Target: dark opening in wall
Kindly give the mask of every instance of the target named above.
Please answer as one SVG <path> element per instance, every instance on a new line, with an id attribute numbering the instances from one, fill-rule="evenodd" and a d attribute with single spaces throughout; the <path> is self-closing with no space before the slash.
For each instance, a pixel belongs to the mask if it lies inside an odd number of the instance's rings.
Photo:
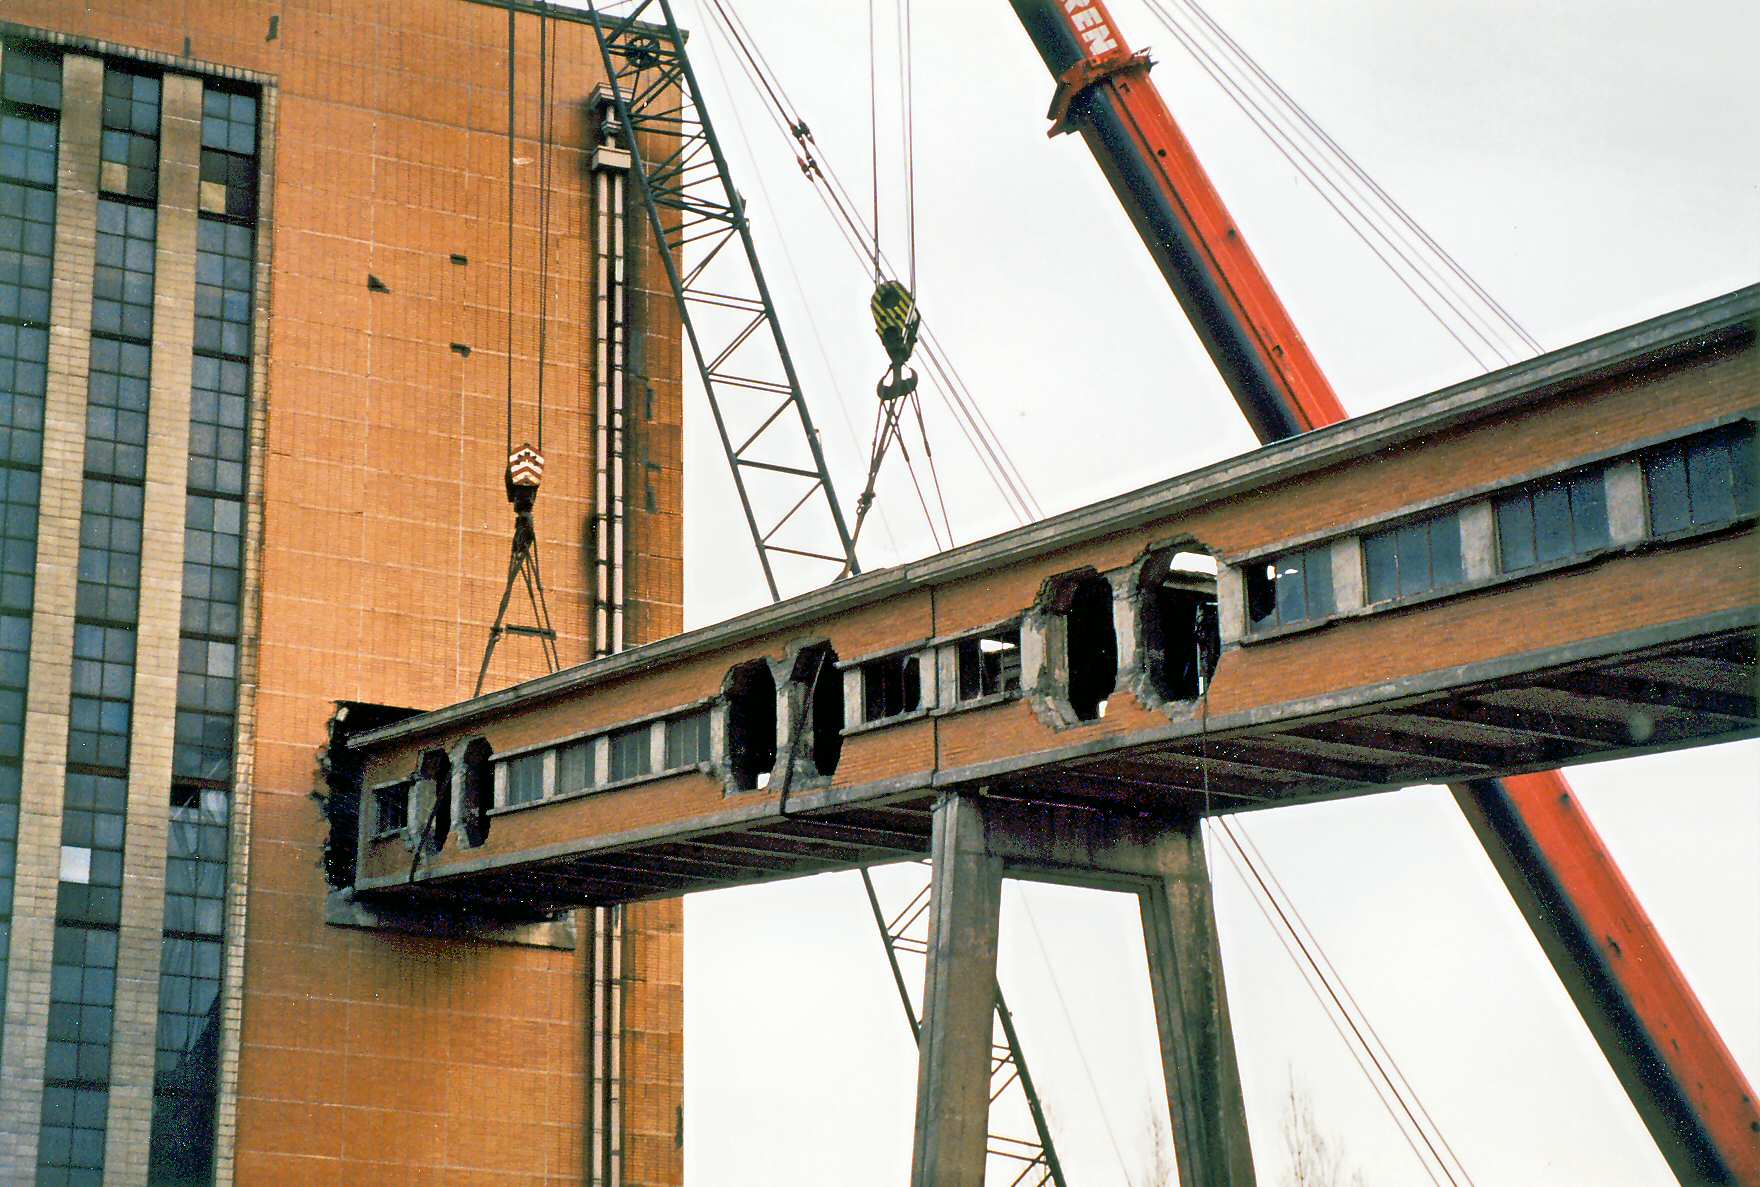
<path id="1" fill-rule="evenodd" d="M 920 658 L 915 652 L 884 657 L 862 664 L 860 668 L 863 697 L 863 722 L 873 722 L 915 711 L 921 707 L 921 687 Z"/>
<path id="2" fill-rule="evenodd" d="M 1167 700 L 1189 700 L 1201 696 L 1217 663 L 1220 646 L 1216 595 L 1192 588 L 1163 572 L 1157 576 L 1152 569 L 1145 574 L 1139 604 L 1145 671 L 1156 694 Z"/>
<path id="3" fill-rule="evenodd" d="M 844 698 L 842 674 L 837 667 L 837 655 L 828 643 L 803 648 L 798 654 L 791 678 L 804 686 L 806 698 L 805 727 L 809 732 L 809 756 L 817 775 L 828 777 L 835 772 L 841 753 L 844 718 Z"/>
<path id="4" fill-rule="evenodd" d="M 959 641 L 957 646 L 958 701 L 963 702 L 1018 692 L 1021 684 L 1020 628 L 1011 626 Z"/>
<path id="5" fill-rule="evenodd" d="M 423 753 L 418 769 L 418 778 L 431 781 L 435 798 L 431 823 L 427 829 L 427 839 L 431 849 L 438 850 L 443 846 L 449 834 L 452 822 L 451 785 L 451 764 L 444 750 L 434 749 Z"/>
<path id="6" fill-rule="evenodd" d="M 767 661 L 757 660 L 735 668 L 728 679 L 726 736 L 729 773 L 735 787 L 741 790 L 753 790 L 766 786 L 776 761 L 777 719 L 776 715 L 777 689 Z"/>
<path id="7" fill-rule="evenodd" d="M 374 836 L 382 838 L 403 832 L 408 828 L 411 784 L 407 781 L 377 789 L 374 793 Z"/>
<path id="8" fill-rule="evenodd" d="M 1117 678 L 1118 648 L 1113 616 L 1113 594 L 1110 582 L 1096 574 L 1077 579 L 1071 591 L 1066 614 L 1068 657 L 1068 694 L 1071 707 L 1080 720 L 1093 720 L 1102 717 Z"/>
<path id="9" fill-rule="evenodd" d="M 486 739 L 474 736 L 452 752 L 456 764 L 455 779 L 462 782 L 457 824 L 461 830 L 467 847 L 477 847 L 486 841 L 490 827 L 488 812 L 493 802 L 492 749 Z"/>

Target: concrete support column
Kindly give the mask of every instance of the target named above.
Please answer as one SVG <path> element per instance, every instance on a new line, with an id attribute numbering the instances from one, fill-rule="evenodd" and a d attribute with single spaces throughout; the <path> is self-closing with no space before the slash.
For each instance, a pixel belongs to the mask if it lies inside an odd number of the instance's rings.
<path id="1" fill-rule="evenodd" d="M 1199 823 L 1196 817 L 1171 821 L 1074 807 L 1058 807 L 986 800 L 985 845 L 1009 875 L 1133 892 L 1138 894 L 1181 1187 L 1253 1187 L 1255 1180 Z"/>
<path id="2" fill-rule="evenodd" d="M 95 245 L 103 65 L 99 59 L 68 53 L 63 60 L 63 107 L 60 120 L 50 338 L 45 406 L 36 581 L 29 666 L 10 970 L 5 991 L 4 1046 L 0 1072 L 0 1183 L 34 1183 L 40 1127 L 64 792 L 90 352 L 90 327 Z"/>
<path id="3" fill-rule="evenodd" d="M 179 666 L 182 567 L 188 470 L 202 104 L 202 82 L 192 77 L 168 73 L 163 79 L 154 300 L 154 321 L 135 680 L 129 766 L 123 902 L 119 930 L 110 1106 L 105 1157 L 107 1187 L 145 1184 L 150 1131 L 173 750 Z"/>
<path id="4" fill-rule="evenodd" d="M 1001 880 L 1001 863 L 987 851 L 983 805 L 975 793 L 944 793 L 935 806 L 931 852 L 933 867 L 923 1023 L 919 1046 L 919 1070 L 912 1175 L 912 1187 L 981 1187 L 984 1178 Z"/>
<path id="5" fill-rule="evenodd" d="M 1140 892 L 1143 928 L 1181 1187 L 1252 1187 L 1255 1179 L 1224 986 L 1211 891 L 1198 819 L 1187 824 L 1169 828 L 1156 848 L 1161 877 Z"/>

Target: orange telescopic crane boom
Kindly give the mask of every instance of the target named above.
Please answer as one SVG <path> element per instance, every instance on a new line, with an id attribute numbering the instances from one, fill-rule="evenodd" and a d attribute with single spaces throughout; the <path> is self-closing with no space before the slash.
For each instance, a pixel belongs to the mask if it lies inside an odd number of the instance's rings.
<path id="1" fill-rule="evenodd" d="M 1455 797 L 1675 1174 L 1684 1182 L 1760 1186 L 1760 1112 L 1751 1088 L 1565 780 L 1557 771 L 1455 785 Z M 1101 0 L 1010 0 L 1057 85 L 1051 109 L 1052 133 L 1081 133 L 1257 435 L 1267 442 L 1342 421 L 1347 414 L 1150 79 L 1148 53 L 1132 53 Z"/>

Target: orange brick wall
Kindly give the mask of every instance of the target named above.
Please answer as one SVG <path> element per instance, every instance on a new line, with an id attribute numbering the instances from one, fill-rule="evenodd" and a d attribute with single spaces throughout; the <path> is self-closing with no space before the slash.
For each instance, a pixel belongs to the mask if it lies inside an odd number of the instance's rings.
<path id="1" fill-rule="evenodd" d="M 267 391 L 260 676 L 238 1117 L 238 1183 L 580 1183 L 584 1178 L 585 954 L 405 937 L 325 926 L 318 856 L 324 829 L 312 801 L 315 751 L 338 698 L 433 708 L 469 695 L 504 577 L 513 518 L 504 498 L 508 321 L 506 11 L 465 0 L 274 0 L 9 0 L 6 20 L 273 77 L 278 92 Z M 590 27 L 552 20 L 554 154 L 543 447 L 549 461 L 537 515 L 544 570 L 564 664 L 585 659 L 589 619 L 592 345 L 585 99 L 602 70 Z M 682 618 L 678 326 L 650 245 L 635 320 L 647 331 L 653 417 L 632 393 L 631 635 L 638 642 L 678 631 Z M 681 1098 L 681 908 L 673 901 L 629 910 L 626 1183 L 679 1183 L 676 1112 Z M 518 16 L 518 187 L 513 199 L 513 437 L 535 436 L 538 375 L 538 20 Z M 535 642 L 504 641 L 487 685 L 498 687 L 542 671 Z M 369 273 L 391 290 L 368 292 Z"/>

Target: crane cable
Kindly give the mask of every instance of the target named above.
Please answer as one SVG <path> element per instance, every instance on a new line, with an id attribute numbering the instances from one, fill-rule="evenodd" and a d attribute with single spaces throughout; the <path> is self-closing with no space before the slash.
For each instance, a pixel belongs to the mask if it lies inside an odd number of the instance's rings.
<path id="1" fill-rule="evenodd" d="M 914 145 L 909 0 L 895 0 L 901 134 L 905 179 L 905 212 L 909 284 L 888 277 L 882 270 L 879 161 L 878 44 L 875 0 L 867 5 L 871 180 L 873 217 L 871 261 L 875 286 L 870 305 L 876 332 L 888 356 L 889 367 L 876 386 L 877 408 L 866 481 L 855 503 L 855 517 L 850 534 L 852 544 L 858 540 L 867 515 L 875 501 L 877 484 L 885 458 L 894 445 L 905 459 L 920 501 L 928 504 L 908 455 L 903 428 L 907 412 L 914 415 L 947 542 L 930 517 L 931 534 L 938 549 L 952 546 L 954 534 L 918 393 L 918 375 L 907 365 L 916 347 L 921 321 L 916 299 L 916 233 L 914 207 Z"/>
<path id="2" fill-rule="evenodd" d="M 1522 347 L 1539 352 L 1539 343 L 1356 162 L 1268 73 L 1193 0 L 1179 0 L 1207 30 L 1209 45 L 1162 0 L 1145 0 L 1151 12 L 1218 87 L 1413 298 L 1480 367 L 1515 361 L 1504 334 L 1519 340 Z M 1454 284 L 1447 283 L 1440 270 L 1454 276 Z M 1383 207 L 1379 218 L 1370 207 Z"/>
<path id="3" fill-rule="evenodd" d="M 708 28 L 723 33 L 735 50 L 740 70 L 765 102 L 765 113 L 790 145 L 798 167 L 811 184 L 845 242 L 866 272 L 870 267 L 873 234 L 854 197 L 828 163 L 819 158 L 813 133 L 739 16 L 720 0 L 709 0 L 712 7 L 703 9 Z M 955 423 L 1013 517 L 1021 524 L 1045 516 L 1026 480 L 931 327 L 923 325 L 922 346 L 936 390 L 946 401 Z M 880 249 L 882 269 L 889 268 L 884 248 Z"/>

